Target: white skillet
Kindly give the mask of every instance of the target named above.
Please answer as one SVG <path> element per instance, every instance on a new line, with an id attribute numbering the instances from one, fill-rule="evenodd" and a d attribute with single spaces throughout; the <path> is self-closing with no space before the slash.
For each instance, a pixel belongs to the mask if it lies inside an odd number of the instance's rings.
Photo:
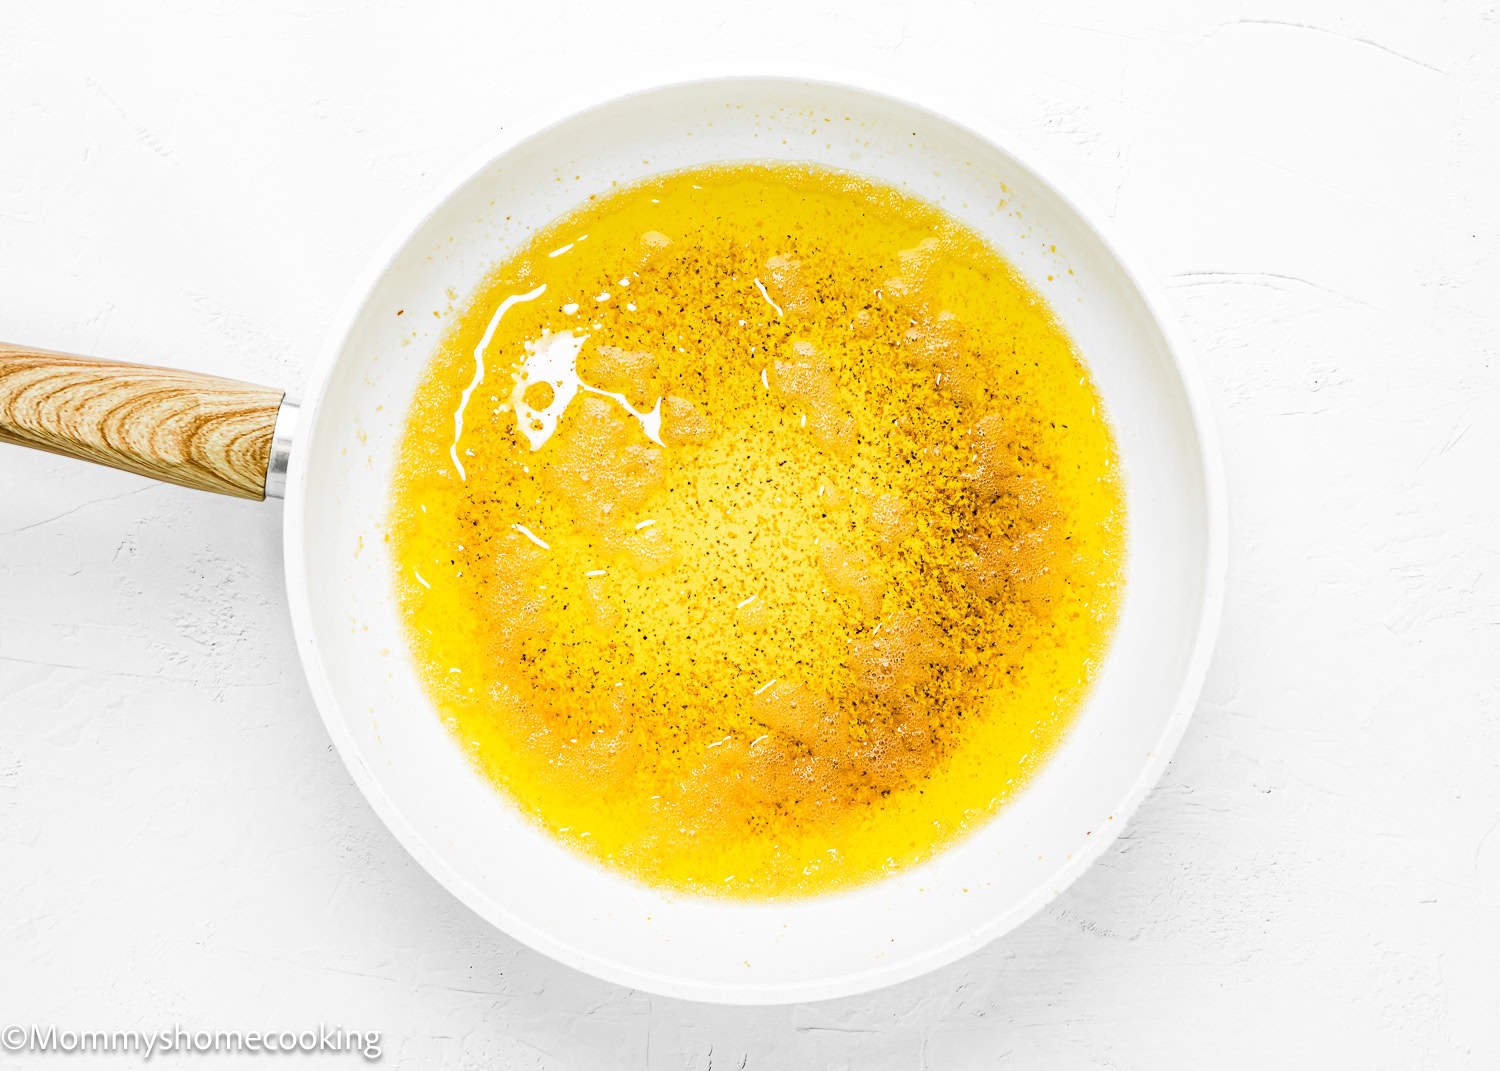
<path id="1" fill-rule="evenodd" d="M 283 496 L 288 598 L 302 660 L 324 721 L 353 777 L 392 832 L 444 886 L 492 924 L 558 960 L 620 984 L 682 998 L 771 1004 L 845 995 L 893 983 L 954 960 L 1013 928 L 1066 887 L 1111 842 L 1165 766 L 1185 727 L 1206 668 L 1221 601 L 1225 553 L 1223 484 L 1206 406 L 1144 284 L 1075 205 L 1011 152 L 928 110 L 859 89 L 804 80 L 752 78 L 678 84 L 611 101 L 502 147 L 442 197 L 394 247 L 334 333 L 298 411 L 275 392 L 203 377 L 0 347 L 0 437 L 215 490 Z M 467 762 L 426 700 L 404 650 L 382 532 L 398 437 L 408 403 L 452 311 L 450 294 L 467 295 L 496 260 L 591 193 L 682 166 L 744 159 L 810 161 L 867 174 L 937 203 L 982 233 L 1046 296 L 1087 359 L 1119 441 L 1129 510 L 1127 590 L 1118 631 L 1083 711 L 1061 747 L 1021 795 L 983 827 L 932 861 L 856 890 L 799 901 L 752 903 L 699 899 L 648 888 L 577 856 L 528 824 Z"/>

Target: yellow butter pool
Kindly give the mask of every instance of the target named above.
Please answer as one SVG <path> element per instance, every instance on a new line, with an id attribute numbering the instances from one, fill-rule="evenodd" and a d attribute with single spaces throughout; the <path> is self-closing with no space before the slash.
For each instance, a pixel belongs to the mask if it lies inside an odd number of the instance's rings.
<path id="1" fill-rule="evenodd" d="M 576 849 L 655 884 L 741 897 L 805 894 L 862 881 L 929 856 L 1003 804 L 1048 755 L 1074 715 L 1114 624 L 1121 586 L 1124 509 L 1113 440 L 1086 368 L 1046 304 L 991 248 L 940 210 L 882 186 L 819 168 L 741 164 L 680 172 L 594 199 L 499 265 L 466 305 L 433 359 L 406 421 L 389 530 L 406 633 L 429 696 L 478 767 L 533 820 Z"/>

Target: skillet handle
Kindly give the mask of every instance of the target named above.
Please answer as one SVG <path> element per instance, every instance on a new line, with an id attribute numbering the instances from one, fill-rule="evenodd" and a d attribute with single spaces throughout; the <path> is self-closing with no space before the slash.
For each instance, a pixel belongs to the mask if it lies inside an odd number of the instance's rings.
<path id="1" fill-rule="evenodd" d="M 210 375 L 62 354 L 0 342 L 0 440 L 93 462 L 193 488 L 257 500 L 265 499 L 283 392 Z M 277 476 L 285 477 L 283 456 Z"/>

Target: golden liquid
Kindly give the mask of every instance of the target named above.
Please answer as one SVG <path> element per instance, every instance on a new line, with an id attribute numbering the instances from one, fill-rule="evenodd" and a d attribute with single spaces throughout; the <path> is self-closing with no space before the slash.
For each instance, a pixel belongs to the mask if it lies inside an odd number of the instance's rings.
<path id="1" fill-rule="evenodd" d="M 534 820 L 578 850 L 656 884 L 744 897 L 804 894 L 863 881 L 927 856 L 993 812 L 1049 754 L 1074 713 L 1115 620 L 1122 571 L 1123 501 L 1112 438 L 1084 365 L 1045 304 L 982 240 L 936 208 L 879 185 L 810 167 L 735 165 L 676 173 L 593 200 L 497 267 L 475 294 L 436 353 L 406 420 L 390 533 L 405 631 L 429 694 L 477 765 Z"/>

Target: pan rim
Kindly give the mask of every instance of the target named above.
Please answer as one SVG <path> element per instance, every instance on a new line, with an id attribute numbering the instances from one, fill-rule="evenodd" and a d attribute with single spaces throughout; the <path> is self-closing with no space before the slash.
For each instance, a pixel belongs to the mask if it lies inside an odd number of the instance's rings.
<path id="1" fill-rule="evenodd" d="M 419 834 L 362 759 L 322 661 L 302 554 L 307 483 L 305 453 L 293 447 L 282 528 L 287 594 L 300 661 L 320 715 L 349 773 L 384 825 L 429 874 L 472 911 L 513 938 L 560 963 L 614 983 L 677 998 L 716 1003 L 763 1005 L 829 999 L 871 991 L 919 976 L 953 962 L 1009 932 L 1067 889 L 1115 840 L 1168 765 L 1185 732 L 1206 677 L 1221 620 L 1227 574 L 1228 512 L 1222 457 L 1206 389 L 1180 343 L 1153 284 L 1123 252 L 1101 217 L 1056 183 L 1053 170 L 1036 164 L 1036 153 L 1018 147 L 1015 137 L 975 128 L 955 116 L 956 109 L 928 103 L 934 95 L 892 85 L 892 79 L 842 72 L 831 78 L 789 72 L 686 77 L 627 86 L 625 92 L 593 94 L 552 110 L 546 119 L 491 140 L 457 166 L 386 238 L 334 321 L 310 376 L 302 404 L 300 438 L 305 439 L 318 424 L 326 392 L 371 294 L 414 234 L 470 181 L 499 158 L 584 113 L 654 94 L 756 84 L 850 93 L 908 108 L 959 130 L 1010 158 L 1087 226 L 1119 269 L 1161 337 L 1183 394 L 1199 452 L 1206 529 L 1202 593 L 1192 645 L 1171 712 L 1140 771 L 1115 808 L 1112 827 L 1078 845 L 1047 882 L 976 928 L 910 956 L 859 971 L 793 982 L 714 983 L 653 972 L 590 952 L 522 919 L 477 887 Z"/>

